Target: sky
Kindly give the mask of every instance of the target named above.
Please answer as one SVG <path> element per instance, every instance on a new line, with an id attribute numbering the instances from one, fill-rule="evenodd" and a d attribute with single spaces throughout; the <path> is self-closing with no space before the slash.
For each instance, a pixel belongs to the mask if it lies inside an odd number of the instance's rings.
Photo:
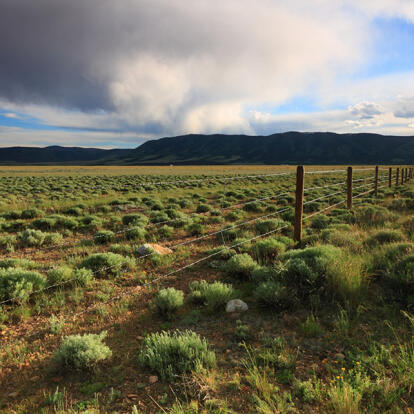
<path id="1" fill-rule="evenodd" d="M 149 139 L 193 133 L 217 133 L 263 135 L 287 131 L 329 131 L 341 133 L 371 132 L 398 135 L 414 135 L 414 0 L 225 0 L 0 0 L 0 146 L 42 146 L 51 145 L 134 148 Z"/>

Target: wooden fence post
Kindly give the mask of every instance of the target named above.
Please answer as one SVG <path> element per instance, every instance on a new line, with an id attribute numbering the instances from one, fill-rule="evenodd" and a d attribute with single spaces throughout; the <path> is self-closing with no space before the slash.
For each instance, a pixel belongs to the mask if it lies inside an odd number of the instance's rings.
<path id="1" fill-rule="evenodd" d="M 388 184 L 391 189 L 392 185 L 392 167 L 389 168 L 388 180 Z"/>
<path id="2" fill-rule="evenodd" d="M 296 183 L 296 192 L 295 211 L 294 234 L 294 239 L 296 242 L 300 242 L 302 238 L 302 228 L 303 210 L 304 188 L 304 166 L 297 166 Z"/>
<path id="3" fill-rule="evenodd" d="M 404 170 L 406 169 L 402 168 L 401 169 L 401 185 L 403 185 L 405 181 L 404 178 Z"/>
<path id="4" fill-rule="evenodd" d="M 348 167 L 347 172 L 347 207 L 348 209 L 352 209 L 352 201 L 353 191 L 352 189 L 353 171 L 352 167 Z"/>
<path id="5" fill-rule="evenodd" d="M 374 196 L 377 197 L 378 193 L 378 171 L 379 169 L 377 165 L 375 168 L 375 183 L 374 192 Z"/>
<path id="6" fill-rule="evenodd" d="M 400 185 L 399 184 L 399 178 L 400 168 L 397 168 L 396 171 L 396 186 Z"/>

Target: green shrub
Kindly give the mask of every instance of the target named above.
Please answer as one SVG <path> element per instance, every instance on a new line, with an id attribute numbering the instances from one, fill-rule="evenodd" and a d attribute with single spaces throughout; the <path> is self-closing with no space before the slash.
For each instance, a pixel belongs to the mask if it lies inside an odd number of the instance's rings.
<path id="1" fill-rule="evenodd" d="M 20 269 L 18 268 L 9 268 L 7 269 L 0 269 L 0 300 L 8 300 L 16 298 L 15 300 L 22 303 L 26 301 L 31 293 L 35 290 L 38 290 L 44 288 L 46 284 L 46 278 L 38 272 Z"/>
<path id="2" fill-rule="evenodd" d="M 79 219 L 79 229 L 83 231 L 96 231 L 102 226 L 102 222 L 100 218 L 96 216 L 90 215 L 91 216 L 86 216 Z M 66 223 L 68 223 L 69 218 L 66 218 Z M 69 219 L 73 222 L 76 222 L 72 219 Z M 68 228 L 70 227 L 66 227 L 64 228 Z"/>
<path id="3" fill-rule="evenodd" d="M 32 209 L 27 209 L 22 211 L 21 216 L 22 219 L 32 219 L 36 218 L 41 217 L 43 216 L 43 212 L 41 210 L 34 208 L 30 208 Z"/>
<path id="4" fill-rule="evenodd" d="M 147 233 L 147 232 L 144 228 L 140 227 L 133 227 L 131 228 L 130 228 L 125 231 L 125 235 L 126 239 L 132 241 L 145 241 Z"/>
<path id="5" fill-rule="evenodd" d="M 280 280 L 281 276 L 281 274 L 283 270 L 281 266 L 279 266 L 280 268 L 271 267 L 263 266 L 259 266 L 252 271 L 251 277 L 253 281 L 257 284 L 263 282 L 272 281 L 276 281 Z"/>
<path id="6" fill-rule="evenodd" d="M 372 258 L 372 270 L 377 271 L 379 270 L 384 271 L 390 271 L 394 266 L 394 264 L 400 261 L 409 254 L 414 253 L 414 244 L 408 243 L 393 243 L 395 244 L 385 245 L 380 247 L 374 254 Z"/>
<path id="7" fill-rule="evenodd" d="M 95 244 L 105 244 L 110 242 L 113 241 L 113 240 L 115 236 L 114 232 L 113 232 L 109 230 L 101 230 L 103 231 L 98 231 L 94 236 L 94 240 Z"/>
<path id="8" fill-rule="evenodd" d="M 251 277 L 251 273 L 259 266 L 248 253 L 244 253 L 242 254 L 237 254 L 231 257 L 227 262 L 224 267 L 224 269 L 230 276 L 239 278 L 244 279 L 248 279 Z"/>
<path id="9" fill-rule="evenodd" d="M 316 201 L 314 202 L 310 202 L 304 205 L 303 211 L 306 213 L 310 213 L 319 211 L 322 207 L 322 203 L 320 202 L 316 202 Z"/>
<path id="10" fill-rule="evenodd" d="M 283 222 L 277 219 L 270 219 L 266 220 L 263 220 L 256 222 L 255 226 L 257 233 L 264 234 L 277 229 L 282 226 Z"/>
<path id="11" fill-rule="evenodd" d="M 174 228 L 170 226 L 166 225 L 163 225 L 163 226 L 159 228 L 158 233 L 161 237 L 168 238 L 172 237 L 174 233 Z"/>
<path id="12" fill-rule="evenodd" d="M 196 212 L 199 213 L 204 213 L 210 211 L 210 206 L 207 204 L 199 204 L 197 207 Z"/>
<path id="13" fill-rule="evenodd" d="M 370 237 L 366 242 L 369 245 L 380 245 L 388 243 L 400 242 L 400 241 L 404 240 L 404 237 L 401 231 L 395 230 L 380 230 Z"/>
<path id="14" fill-rule="evenodd" d="M 255 201 L 253 202 L 249 202 L 249 203 L 244 205 L 243 208 L 244 211 L 250 212 L 254 212 L 258 213 L 264 211 L 260 202 Z"/>
<path id="15" fill-rule="evenodd" d="M 81 269 L 75 269 L 72 274 L 73 282 L 76 285 L 83 287 L 87 286 L 93 278 L 93 274 L 92 270 L 83 268 L 79 268 Z"/>
<path id="16" fill-rule="evenodd" d="M 355 220 L 357 224 L 361 225 L 370 226 L 384 226 L 387 221 L 392 221 L 395 217 L 390 211 L 383 207 L 379 206 L 365 206 L 356 210 L 355 216 Z"/>
<path id="17" fill-rule="evenodd" d="M 47 279 L 47 285 L 49 286 L 61 283 L 66 281 L 70 279 L 72 275 L 72 269 L 68 267 L 60 267 L 58 268 L 50 269 L 47 273 L 46 275 Z"/>
<path id="18" fill-rule="evenodd" d="M 217 247 L 208 251 L 207 254 L 210 255 L 217 253 L 214 257 L 217 259 L 226 260 L 235 255 L 237 253 L 232 249 L 228 248 L 225 246 L 221 246 Z"/>
<path id="19" fill-rule="evenodd" d="M 81 216 L 83 213 L 83 209 L 79 207 L 70 207 L 64 211 L 65 214 L 73 216 Z"/>
<path id="20" fill-rule="evenodd" d="M 77 228 L 78 227 L 78 223 L 74 218 L 61 215 L 53 215 L 49 217 L 53 219 L 54 219 L 55 223 L 53 227 L 55 229 L 64 229 L 73 230 Z M 83 225 L 82 221 L 81 222 Z"/>
<path id="21" fill-rule="evenodd" d="M 7 212 L 2 214 L 1 217 L 7 220 L 15 220 L 21 218 L 21 212 L 17 211 L 9 211 Z"/>
<path id="22" fill-rule="evenodd" d="M 59 233 L 47 233 L 45 234 L 44 245 L 48 246 L 55 245 L 56 245 L 62 242 L 63 238 L 63 235 Z"/>
<path id="23" fill-rule="evenodd" d="M 127 244 L 113 244 L 111 245 L 110 245 L 108 250 L 113 253 L 114 253 L 126 256 L 130 255 L 133 253 L 133 249 L 131 245 Z"/>
<path id="24" fill-rule="evenodd" d="M 184 294 L 181 290 L 177 290 L 171 287 L 159 291 L 155 298 L 154 303 L 159 314 L 169 319 L 170 319 L 175 312 L 183 305 L 184 301 Z"/>
<path id="25" fill-rule="evenodd" d="M 128 214 L 122 217 L 122 221 L 123 225 L 130 226 L 145 226 L 148 222 L 148 218 L 141 214 L 136 213 L 132 214 Z"/>
<path id="26" fill-rule="evenodd" d="M 230 221 L 236 221 L 242 218 L 244 214 L 242 210 L 234 210 L 226 215 L 226 219 Z"/>
<path id="27" fill-rule="evenodd" d="M 151 223 L 161 223 L 168 222 L 171 220 L 169 216 L 164 212 L 157 212 L 151 214 Z"/>
<path id="28" fill-rule="evenodd" d="M 260 263 L 268 264 L 273 262 L 276 257 L 281 254 L 285 252 L 286 248 L 286 245 L 277 239 L 269 238 L 268 239 L 260 240 L 253 244 L 251 248 L 250 247 L 250 252 L 255 259 Z"/>
<path id="29" fill-rule="evenodd" d="M 198 222 L 190 224 L 187 226 L 186 227 L 186 231 L 191 235 L 200 235 L 204 234 L 205 230 L 204 226 L 200 223 L 196 223 Z"/>
<path id="30" fill-rule="evenodd" d="M 132 268 L 134 263 L 132 259 L 113 253 L 96 253 L 84 259 L 78 266 L 78 268 L 84 268 L 89 269 L 95 274 L 99 276 L 103 276 L 106 274 L 113 276 L 117 276 L 124 270 Z"/>
<path id="31" fill-rule="evenodd" d="M 170 207 L 166 209 L 165 208 L 164 213 L 167 214 L 170 219 L 175 219 L 182 218 L 184 214 L 177 210 L 178 206 L 175 207 L 169 206 Z"/>
<path id="32" fill-rule="evenodd" d="M 12 235 L 8 235 L 6 236 L 0 236 L 0 249 L 5 251 L 9 253 L 14 251 L 14 248 L 17 242 L 16 237 L 17 236 Z"/>
<path id="33" fill-rule="evenodd" d="M 292 250 L 285 253 L 279 259 L 286 264 L 286 269 L 284 273 L 284 278 L 287 284 L 297 291 L 299 296 L 306 299 L 310 294 L 316 293 L 320 289 L 325 287 L 328 265 L 336 257 L 341 254 L 341 250 L 336 247 L 328 245 L 312 247 L 306 249 Z"/>
<path id="34" fill-rule="evenodd" d="M 98 335 L 94 334 L 74 335 L 65 337 L 62 344 L 53 357 L 53 361 L 58 369 L 64 372 L 71 371 L 83 371 L 92 369 L 101 361 L 111 357 L 112 353 L 109 347 L 103 343 L 103 340 L 107 335 L 105 331 Z"/>
<path id="35" fill-rule="evenodd" d="M 337 247 L 341 247 L 348 248 L 351 252 L 356 252 L 361 249 L 361 245 L 362 243 L 358 234 L 353 233 L 334 228 L 327 228 L 321 232 L 321 237 L 324 242 L 332 245 Z"/>
<path id="36" fill-rule="evenodd" d="M 21 247 L 37 247 L 41 246 L 44 242 L 46 235 L 46 234 L 39 230 L 38 230 L 29 229 L 22 232 L 17 235 L 17 241 Z"/>
<path id="37" fill-rule="evenodd" d="M 215 353 L 209 350 L 207 341 L 194 332 L 190 331 L 181 332 L 176 330 L 175 332 L 168 332 L 154 333 L 146 337 L 144 341 L 144 348 L 139 357 L 140 364 L 149 368 L 157 373 L 162 380 L 175 380 L 177 376 L 185 373 L 194 371 L 196 372 L 203 368 L 209 369 L 215 366 Z"/>
<path id="38" fill-rule="evenodd" d="M 234 292 L 232 285 L 222 283 L 218 281 L 212 283 L 208 283 L 203 280 L 201 281 L 193 281 L 189 286 L 191 294 L 190 299 L 194 302 L 202 303 L 204 305 L 211 311 L 216 311 L 224 307 L 227 302 L 231 299 L 234 294 Z"/>
<path id="39" fill-rule="evenodd" d="M 31 224 L 32 227 L 39 230 L 45 231 L 49 231 L 53 229 L 56 223 L 56 219 L 49 217 L 45 218 L 42 218 L 34 220 Z"/>
<path id="40" fill-rule="evenodd" d="M 259 284 L 255 291 L 255 296 L 259 304 L 266 307 L 271 307 L 276 309 L 280 311 L 285 310 L 290 308 L 294 305 L 295 301 L 295 297 L 293 293 L 285 286 L 278 282 L 270 280 Z"/>
<path id="41" fill-rule="evenodd" d="M 36 263 L 32 261 L 24 259 L 20 259 L 9 258 L 5 259 L 1 259 L 0 262 L 0 269 L 15 268 L 29 269 L 33 269 L 36 267 Z"/>
<path id="42" fill-rule="evenodd" d="M 317 229 L 319 230 L 324 229 L 329 226 L 329 221 L 330 221 L 328 217 L 324 215 L 318 215 L 312 221 L 311 226 L 313 229 Z"/>
<path id="43" fill-rule="evenodd" d="M 385 279 L 385 285 L 391 295 L 392 301 L 399 303 L 404 307 L 414 307 L 414 254 L 409 254 L 393 264 L 384 275 Z"/>

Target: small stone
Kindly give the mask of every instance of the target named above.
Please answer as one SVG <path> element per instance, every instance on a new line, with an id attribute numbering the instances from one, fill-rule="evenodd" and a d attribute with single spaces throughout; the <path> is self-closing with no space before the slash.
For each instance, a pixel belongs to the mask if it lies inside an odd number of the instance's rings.
<path id="1" fill-rule="evenodd" d="M 9 396 L 7 397 L 14 398 L 18 396 L 18 392 L 13 392 L 7 395 Z"/>
<path id="2" fill-rule="evenodd" d="M 336 355 L 335 353 L 335 359 L 339 360 L 343 360 L 345 359 L 345 355 L 341 353 L 337 353 Z"/>
<path id="3" fill-rule="evenodd" d="M 231 313 L 238 312 L 244 312 L 248 310 L 248 306 L 246 303 L 239 299 L 235 299 L 229 301 L 226 306 L 226 312 Z"/>
<path id="4" fill-rule="evenodd" d="M 41 378 L 39 376 L 35 376 L 31 378 L 29 378 L 31 379 L 29 380 L 34 382 L 39 380 Z"/>
<path id="5" fill-rule="evenodd" d="M 166 247 L 164 247 L 160 245 L 152 243 L 146 243 L 144 244 L 138 248 L 137 253 L 142 256 L 151 254 L 153 253 L 161 255 L 172 254 L 173 252 L 172 250 Z"/>
<path id="6" fill-rule="evenodd" d="M 158 377 L 156 376 L 150 376 L 149 379 L 148 378 L 150 384 L 154 384 L 154 383 L 158 382 Z"/>
<path id="7" fill-rule="evenodd" d="M 231 351 L 230 349 L 226 349 L 226 351 L 224 351 L 228 354 L 232 352 Z"/>
<path id="8" fill-rule="evenodd" d="M 144 337 L 142 336 L 137 336 L 137 338 L 136 336 L 137 340 L 144 340 Z"/>

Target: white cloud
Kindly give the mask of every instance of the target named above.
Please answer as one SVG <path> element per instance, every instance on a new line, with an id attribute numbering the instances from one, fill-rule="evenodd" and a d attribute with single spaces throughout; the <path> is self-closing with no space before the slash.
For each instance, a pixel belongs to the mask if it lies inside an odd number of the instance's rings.
<path id="1" fill-rule="evenodd" d="M 31 130 L 15 127 L 0 126 L 0 147 L 19 146 L 43 146 L 52 145 L 73 146 L 88 146 L 106 148 L 121 147 L 132 148 L 138 146 L 147 139 L 132 133 L 119 133 L 115 134 L 111 132 L 78 131 L 62 130 Z"/>

